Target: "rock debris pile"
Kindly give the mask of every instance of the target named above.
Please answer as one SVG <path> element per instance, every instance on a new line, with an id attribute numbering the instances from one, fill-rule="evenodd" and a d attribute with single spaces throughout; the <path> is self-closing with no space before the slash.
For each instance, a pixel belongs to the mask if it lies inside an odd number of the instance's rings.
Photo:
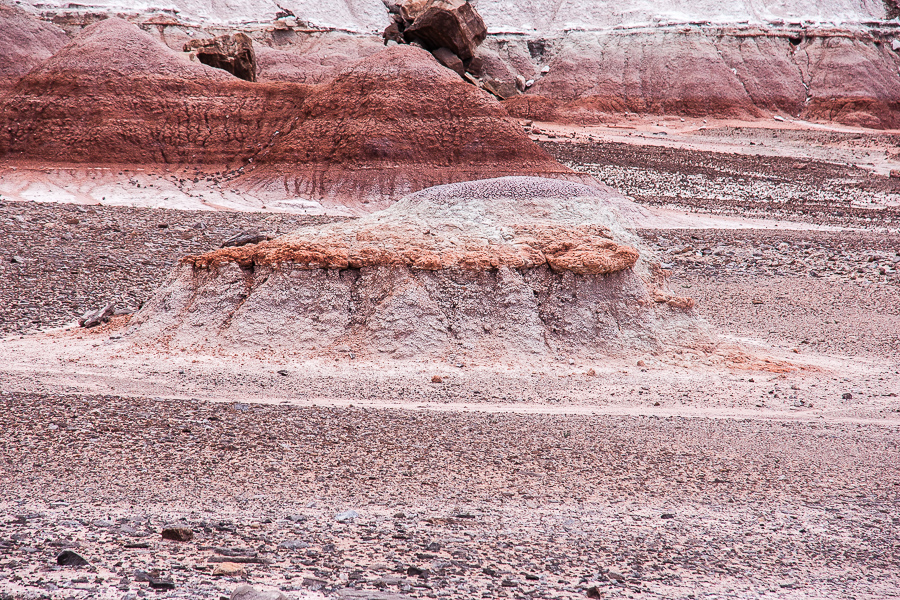
<path id="1" fill-rule="evenodd" d="M 406 197 L 387 210 L 353 221 L 303 228 L 275 240 L 186 257 L 147 305 L 134 317 L 128 336 L 137 343 L 172 349 L 261 351 L 274 350 L 298 356 L 317 356 L 349 351 L 362 358 L 437 359 L 452 355 L 471 361 L 524 358 L 558 353 L 585 354 L 655 349 L 667 344 L 689 345 L 702 338 L 702 328 L 691 312 L 692 300 L 673 296 L 665 290 L 665 274 L 649 255 L 641 255 L 639 240 L 623 227 L 617 205 L 627 208 L 628 202 L 609 191 L 571 183 L 537 178 L 512 177 L 435 187 Z"/>

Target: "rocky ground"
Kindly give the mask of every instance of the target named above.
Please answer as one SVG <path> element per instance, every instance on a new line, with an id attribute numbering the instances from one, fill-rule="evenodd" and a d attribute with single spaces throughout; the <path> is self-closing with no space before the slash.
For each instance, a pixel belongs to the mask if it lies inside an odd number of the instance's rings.
<path id="1" fill-rule="evenodd" d="M 644 230 L 639 233 L 673 271 L 675 292 L 697 297 L 702 315 L 724 330 L 745 337 L 760 336 L 771 341 L 842 354 L 889 355 L 900 351 L 900 233 L 872 231 L 824 231 L 700 229 L 696 230 Z M 135 309 L 148 298 L 180 256 L 214 250 L 235 233 L 252 229 L 276 233 L 289 231 L 299 225 L 336 219 L 285 214 L 169 210 L 6 202 L 0 220 L 3 247 L 0 265 L 0 333 L 21 333 L 71 323 L 88 310 L 114 301 L 124 310 Z"/>
<path id="2" fill-rule="evenodd" d="M 722 126 L 712 131 L 701 129 L 680 137 L 687 140 L 694 138 L 708 147 L 713 139 L 726 147 L 726 151 L 699 150 L 669 145 L 636 144 L 609 140 L 604 134 L 591 141 L 577 138 L 573 141 L 548 140 L 543 142 L 544 147 L 560 161 L 578 171 L 589 173 L 642 204 L 687 208 L 692 211 L 760 218 L 776 218 L 842 227 L 897 229 L 900 224 L 900 179 L 852 163 L 835 161 L 836 157 L 872 164 L 877 156 L 885 156 L 884 147 L 896 146 L 898 136 L 889 134 L 870 136 L 855 133 L 782 131 L 757 127 L 741 128 Z M 791 145 L 808 145 L 800 155 L 779 155 L 771 149 Z M 646 138 L 669 136 L 664 128 L 656 127 L 656 131 L 634 131 Z"/>
<path id="3" fill-rule="evenodd" d="M 724 419 L 449 413 L 164 401 L 135 398 L 4 393 L 0 398 L 2 506 L 0 587 L 8 597 L 101 598 L 135 597 L 210 598 L 225 596 L 242 580 L 295 593 L 308 589 L 366 598 L 396 598 L 378 590 L 413 597 L 478 597 L 547 598 L 896 597 L 898 581 L 896 432 L 896 426 Z M 54 558 L 65 548 L 76 552 L 90 563 L 80 568 L 56 566 Z M 190 542 L 163 541 L 160 531 L 177 524 L 195 532 Z M 146 581 L 148 573 L 174 584 L 174 590 L 154 592 Z M 234 575 L 213 575 L 224 562 L 236 563 Z"/>
<path id="4" fill-rule="evenodd" d="M 495 598 L 891 598 L 900 595 L 897 435 L 900 339 L 900 233 L 844 201 L 838 179 L 854 193 L 878 195 L 881 214 L 892 215 L 890 179 L 853 178 L 850 171 L 818 165 L 799 170 L 760 160 L 755 171 L 739 159 L 603 147 L 628 194 L 647 203 L 666 204 L 671 172 L 696 164 L 708 169 L 686 206 L 744 216 L 772 215 L 764 204 L 715 203 L 723 182 L 754 199 L 735 172 L 794 178 L 778 185 L 817 189 L 815 203 L 775 214 L 840 227 L 832 229 L 669 229 L 638 232 L 673 271 L 673 290 L 696 297 L 699 311 L 721 334 L 819 365 L 794 374 L 734 370 L 711 377 L 684 356 L 673 362 L 648 356 L 646 368 L 611 364 L 595 378 L 583 375 L 588 365 L 549 366 L 545 373 L 499 374 L 442 366 L 443 384 L 430 384 L 432 371 L 402 376 L 377 373 L 354 374 L 352 362 L 335 363 L 328 376 L 216 359 L 108 372 L 107 382 L 84 383 L 103 368 L 106 354 L 32 373 L 0 368 L 0 598 L 221 598 L 244 582 L 300 598 L 316 594 L 370 599 L 410 597 Z M 324 217 L 5 202 L 0 209 L 0 325 L 6 347 L 27 343 L 35 329 L 61 325 L 112 299 L 131 309 L 143 302 L 179 256 L 216 248 L 232 234 L 249 229 L 283 232 Z M 78 342 L 99 352 L 112 347 L 114 330 L 95 331 Z M 163 541 L 161 531 L 174 524 L 193 530 L 191 542 Z M 55 558 L 66 549 L 87 559 L 85 567 L 58 566 Z M 641 178 L 622 175 L 643 162 L 654 166 Z M 151 589 L 149 578 L 173 584 L 174 589 Z M 596 163 L 598 154 L 579 158 L 581 169 Z M 805 180 L 808 169 L 828 171 L 822 178 Z M 551 147 L 562 158 L 573 146 Z"/>
<path id="5" fill-rule="evenodd" d="M 262 213 L 211 211 L 193 211 L 40 203 L 4 202 L 0 208 L 0 230 L 4 239 L 0 271 L 3 301 L 0 307 L 0 333 L 32 331 L 71 322 L 88 310 L 111 301 L 125 309 L 135 309 L 145 301 L 180 257 L 215 249 L 232 236 L 247 230 L 275 233 L 286 233 L 303 224 L 331 221 L 330 217 L 308 217 L 282 213 Z"/>

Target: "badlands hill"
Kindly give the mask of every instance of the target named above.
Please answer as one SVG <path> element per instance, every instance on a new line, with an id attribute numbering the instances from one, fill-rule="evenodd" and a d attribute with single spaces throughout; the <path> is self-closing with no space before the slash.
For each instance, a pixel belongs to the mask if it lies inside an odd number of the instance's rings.
<path id="1" fill-rule="evenodd" d="M 324 201 L 356 198 L 362 202 L 384 202 L 410 192 L 440 184 L 502 176 L 526 174 L 589 181 L 559 164 L 529 139 L 494 98 L 467 83 L 435 61 L 428 52 L 411 46 L 393 46 L 357 63 L 311 92 L 297 116 L 299 123 L 256 157 L 256 168 L 243 177 L 244 181 L 274 192 L 282 190 Z"/>
<path id="2" fill-rule="evenodd" d="M 249 83 L 222 71 L 190 60 L 134 25 L 114 17 L 89 26 L 51 58 L 22 78 L 0 107 L 0 158 L 18 160 L 88 164 L 201 165 L 230 171 L 235 188 L 278 199 L 302 197 L 366 211 L 383 206 L 409 192 L 444 183 L 508 175 L 535 175 L 590 181 L 589 177 L 575 175 L 530 141 L 497 100 L 438 64 L 428 52 L 408 46 L 385 49 L 342 70 L 337 76 L 317 86 L 283 82 Z"/>
<path id="3" fill-rule="evenodd" d="M 491 36 L 478 51 L 485 64 L 483 76 L 505 92 L 509 114 L 519 118 L 591 124 L 628 112 L 637 114 L 755 119 L 776 116 L 884 129 L 900 127 L 900 4 L 895 0 L 830 0 L 819 2 L 759 0 L 631 2 L 474 0 Z M 177 0 L 164 7 L 152 3 L 105 0 L 75 5 L 57 0 L 27 0 L 28 9 L 73 24 L 90 21 L 95 13 L 126 13 L 177 48 L 200 27 L 219 32 L 223 26 L 252 32 L 260 43 L 260 80 L 321 84 L 358 60 L 379 51 L 380 33 L 391 21 L 382 0 L 339 0 L 275 2 L 268 0 L 237 0 L 226 5 L 188 0 Z"/>
<path id="4" fill-rule="evenodd" d="M 127 339 L 147 349 L 259 353 L 300 357 L 333 356 L 335 352 L 352 352 L 362 359 L 444 360 L 451 355 L 481 363 L 499 358 L 511 362 L 565 354 L 625 353 L 704 343 L 703 327 L 692 312 L 690 299 L 674 297 L 666 289 L 666 273 L 624 226 L 619 207 L 629 210 L 629 202 L 611 190 L 540 178 L 512 177 L 433 187 L 408 196 L 387 209 L 352 221 L 303 228 L 275 240 L 186 258 L 133 320 Z"/>
<path id="5" fill-rule="evenodd" d="M 76 163 L 162 163 L 225 164 L 244 161 L 258 151 L 261 140 L 270 139 L 283 122 L 287 122 L 304 98 L 307 87 L 291 84 L 254 85 L 238 79 L 223 71 L 190 61 L 128 22 L 113 17 L 90 26 L 47 61 L 24 77 L 0 106 L 0 158 Z"/>

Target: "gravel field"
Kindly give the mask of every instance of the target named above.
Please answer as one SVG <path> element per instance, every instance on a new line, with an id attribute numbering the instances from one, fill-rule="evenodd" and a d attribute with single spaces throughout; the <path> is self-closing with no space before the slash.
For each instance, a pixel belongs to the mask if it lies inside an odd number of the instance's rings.
<path id="1" fill-rule="evenodd" d="M 651 205 L 684 208 L 704 213 L 734 215 L 755 218 L 774 218 L 846 227 L 889 228 L 896 231 L 900 225 L 900 178 L 889 177 L 852 165 L 783 156 L 761 156 L 609 142 L 582 143 L 570 142 L 543 142 L 543 147 L 562 163 L 577 171 L 588 173 L 640 203 Z"/>
<path id="2" fill-rule="evenodd" d="M 348 597 L 383 598 L 378 589 L 411 597 L 609 598 L 803 598 L 896 597 L 900 584 L 897 499 L 900 475 L 896 460 L 896 429 L 891 426 L 754 420 L 431 413 L 345 408 L 338 409 L 168 401 L 136 398 L 0 394 L 0 484 L 6 492 L 0 503 L 0 587 L 15 597 L 120 598 L 132 593 L 169 598 L 217 598 L 244 581 L 286 590 L 373 590 Z M 82 568 L 58 567 L 53 558 L 64 549 L 74 550 L 90 562 Z M 163 541 L 159 532 L 176 523 L 195 532 L 191 542 Z M 155 594 L 141 578 L 153 572 L 176 589 Z M 213 576 L 213 570 L 225 559 L 238 564 L 243 576 Z M 359 516 L 344 522 L 337 516 L 351 509 Z"/>
<path id="3" fill-rule="evenodd" d="M 817 350 L 845 354 L 883 355 L 900 352 L 900 234 L 862 231 L 692 230 L 646 230 L 638 232 L 672 270 L 674 290 L 697 298 L 700 312 L 724 333 L 775 340 L 796 345 L 804 342 Z M 115 300 L 123 309 L 134 309 L 147 299 L 179 257 L 218 248 L 226 238 L 246 229 L 286 233 L 298 225 L 339 219 L 282 214 L 168 210 L 7 202 L 0 209 L 0 300 L 0 334 L 22 333 L 72 322 L 87 310 Z"/>
<path id="4" fill-rule="evenodd" d="M 276 233 L 285 233 L 305 224 L 332 221 L 332 217 L 318 217 L 281 213 L 195 211 L 42 203 L 0 202 L 0 228 L 2 260 L 0 266 L 0 333 L 31 331 L 72 322 L 86 311 L 114 301 L 121 307 L 135 309 L 154 291 L 168 272 L 182 256 L 216 249 L 231 236 L 246 230 Z"/>

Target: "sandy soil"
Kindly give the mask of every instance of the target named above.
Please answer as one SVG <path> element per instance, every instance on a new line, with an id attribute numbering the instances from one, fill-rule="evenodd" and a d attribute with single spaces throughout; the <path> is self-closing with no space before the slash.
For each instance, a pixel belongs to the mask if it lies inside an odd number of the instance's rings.
<path id="1" fill-rule="evenodd" d="M 136 351 L 120 336 L 129 316 L 91 330 L 57 327 L 114 297 L 132 308 L 146 298 L 178 255 L 216 248 L 223 239 L 242 229 L 285 231 L 312 216 L 177 210 L 7 202 L 0 209 L 2 271 L 0 290 L 0 473 L 0 598 L 225 598 L 241 582 L 283 591 L 295 599 L 312 593 L 353 598 L 447 597 L 584 598 L 892 598 L 900 587 L 897 444 L 900 421 L 900 233 L 876 217 L 893 214 L 887 200 L 861 214 L 847 208 L 836 181 L 885 199 L 896 195 L 887 177 L 851 179 L 848 167 L 811 159 L 816 178 L 776 162 L 743 155 L 692 150 L 607 142 L 547 146 L 586 170 L 610 153 L 612 166 L 647 163 L 642 186 L 666 190 L 665 174 L 691 164 L 709 168 L 701 190 L 715 191 L 726 169 L 786 178 L 785 184 L 821 189 L 818 214 L 726 203 L 709 193 L 699 202 L 670 203 L 670 226 L 637 232 L 673 271 L 673 288 L 698 300 L 698 312 L 720 333 L 720 346 L 705 352 L 662 353 L 510 365 L 445 361 L 387 366 L 360 363 L 344 352 L 312 363 L 271 357 L 159 355 Z M 173 523 L 193 529 L 191 542 L 163 541 L 159 532 Z M 69 548 L 90 561 L 79 568 L 56 566 L 56 555 Z M 176 588 L 154 592 L 144 576 L 154 570 Z M 212 575 L 225 559 L 244 567 L 237 576 Z M 629 193 L 644 203 L 665 204 L 648 195 Z M 756 198 L 745 188 L 735 187 L 735 197 Z M 336 516 L 350 509 L 358 516 L 342 522 Z"/>

